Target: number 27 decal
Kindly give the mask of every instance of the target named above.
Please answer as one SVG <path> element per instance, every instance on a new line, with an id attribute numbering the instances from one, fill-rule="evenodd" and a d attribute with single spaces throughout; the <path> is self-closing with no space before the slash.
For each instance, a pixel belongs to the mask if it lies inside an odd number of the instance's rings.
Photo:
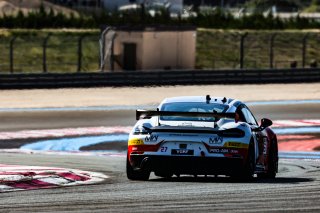
<path id="1" fill-rule="evenodd" d="M 168 147 L 161 147 L 161 152 L 166 152 Z"/>

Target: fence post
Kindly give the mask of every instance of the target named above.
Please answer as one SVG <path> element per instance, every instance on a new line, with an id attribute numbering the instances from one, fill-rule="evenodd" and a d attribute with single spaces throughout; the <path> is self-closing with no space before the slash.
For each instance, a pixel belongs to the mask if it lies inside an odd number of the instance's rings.
<path id="1" fill-rule="evenodd" d="M 240 69 L 243 69 L 244 67 L 244 43 L 245 39 L 248 34 L 247 32 L 241 35 L 240 46 Z"/>
<path id="2" fill-rule="evenodd" d="M 105 38 L 106 34 L 112 29 L 110 27 L 106 27 L 106 29 L 101 33 L 99 41 L 100 47 L 100 71 L 103 72 L 104 70 L 105 64 L 104 60 L 105 56 Z"/>
<path id="3" fill-rule="evenodd" d="M 275 38 L 277 35 L 277 33 L 273 33 L 270 39 L 270 48 L 269 52 L 270 50 L 269 54 L 270 58 L 269 59 L 269 63 L 270 69 L 273 69 L 274 68 L 273 63 L 274 65 L 274 42 Z"/>
<path id="4" fill-rule="evenodd" d="M 306 60 L 306 54 L 307 42 L 309 34 L 310 33 L 306 33 L 304 37 L 303 36 L 302 45 L 302 68 L 306 67 L 305 66 Z"/>
<path id="5" fill-rule="evenodd" d="M 9 54 L 10 66 L 10 73 L 13 73 L 14 71 L 14 63 L 13 65 L 14 61 L 14 51 L 13 46 L 15 41 L 17 37 L 16 34 L 10 41 L 10 50 Z"/>
<path id="6" fill-rule="evenodd" d="M 81 35 L 78 40 L 78 61 L 77 72 L 81 72 L 82 64 L 82 43 L 83 39 L 87 36 L 85 35 Z"/>
<path id="7" fill-rule="evenodd" d="M 115 60 L 114 51 L 114 42 L 116 37 L 116 33 L 112 38 L 111 45 L 111 58 L 110 62 L 111 64 L 110 65 L 111 71 L 114 71 L 114 64 Z"/>
<path id="8" fill-rule="evenodd" d="M 49 39 L 51 35 L 51 33 L 49 33 L 45 38 L 43 42 L 43 72 L 46 73 L 47 73 L 47 57 L 46 53 L 47 45 Z"/>

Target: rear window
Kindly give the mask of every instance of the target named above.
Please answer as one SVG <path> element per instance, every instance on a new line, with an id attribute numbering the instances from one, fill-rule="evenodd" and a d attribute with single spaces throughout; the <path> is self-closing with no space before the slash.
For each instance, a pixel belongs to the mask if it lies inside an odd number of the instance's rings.
<path id="1" fill-rule="evenodd" d="M 228 105 L 218 104 L 214 103 L 210 103 L 208 104 L 204 102 L 178 102 L 176 103 L 169 103 L 162 105 L 161 111 L 167 111 L 188 112 L 214 112 L 214 111 L 218 113 L 224 112 L 228 109 Z M 215 118 L 203 117 L 192 117 L 172 116 L 161 116 L 160 118 L 161 120 L 176 121 L 202 121 L 213 122 Z"/>

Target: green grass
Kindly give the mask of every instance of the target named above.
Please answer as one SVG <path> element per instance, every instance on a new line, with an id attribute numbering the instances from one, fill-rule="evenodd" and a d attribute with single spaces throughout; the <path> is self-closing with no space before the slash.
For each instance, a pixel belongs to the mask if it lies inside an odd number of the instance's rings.
<path id="1" fill-rule="evenodd" d="M 56 73 L 63 72 L 73 72 L 77 71 L 78 61 L 78 41 L 81 36 L 85 36 L 82 42 L 82 67 L 81 71 L 84 72 L 97 71 L 99 68 L 99 38 L 100 30 L 71 30 L 67 31 L 59 30 L 11 30 L 7 31 L 0 31 L 0 50 L 2 54 L 0 56 L 0 68 L 1 72 L 6 72 L 10 71 L 9 49 L 10 45 L 9 44 L 11 39 L 16 36 L 13 47 L 14 47 L 13 59 L 14 63 L 14 73 L 26 73 L 30 72 L 37 73 L 42 72 L 43 68 L 43 46 L 46 37 L 50 34 L 47 44 L 46 54 L 47 62 L 47 71 Z"/>
<path id="2" fill-rule="evenodd" d="M 308 33 L 306 57 L 306 64 L 308 67 L 312 59 L 318 61 L 320 57 L 320 51 L 318 31 L 254 31 L 224 30 L 198 29 L 197 35 L 196 68 L 201 69 L 219 69 L 240 68 L 240 38 L 244 33 L 248 33 L 244 41 L 244 68 L 269 68 L 270 46 L 270 39 L 273 34 L 277 34 L 274 41 L 274 62 L 273 66 L 276 68 L 286 68 L 290 67 L 290 62 L 294 61 L 298 61 L 298 67 L 302 67 L 302 41 L 304 36 Z M 80 36 L 86 36 L 83 41 L 82 64 L 81 72 L 94 72 L 99 70 L 99 30 L 0 30 L 0 72 L 7 74 L 10 70 L 9 50 L 10 44 L 10 40 L 15 36 L 13 60 L 15 73 L 40 73 L 43 69 L 43 42 L 50 32 L 51 35 L 48 41 L 47 48 L 47 69 L 49 73 L 70 72 L 76 72 L 78 59 L 78 40 Z"/>
<path id="3" fill-rule="evenodd" d="M 320 47 L 318 44 L 320 40 L 319 31 L 301 31 L 297 30 L 293 31 L 250 31 L 218 30 L 198 29 L 196 65 L 198 69 L 215 68 L 239 68 L 240 64 L 240 38 L 244 33 L 248 33 L 244 41 L 244 68 L 270 68 L 270 43 L 272 35 L 276 33 L 273 50 L 274 54 L 274 68 L 289 68 L 292 61 L 298 61 L 298 67 L 302 66 L 302 42 L 305 35 L 308 34 L 306 50 L 306 65 L 308 66 L 312 60 L 320 61 Z"/>

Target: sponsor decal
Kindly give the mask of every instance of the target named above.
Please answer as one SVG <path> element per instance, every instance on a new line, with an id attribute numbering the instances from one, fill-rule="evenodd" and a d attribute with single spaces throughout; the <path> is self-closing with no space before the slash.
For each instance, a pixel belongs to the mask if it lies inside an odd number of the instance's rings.
<path id="1" fill-rule="evenodd" d="M 228 142 L 224 144 L 224 147 L 235 148 L 248 148 L 248 144 L 246 144 L 238 142 Z"/>
<path id="2" fill-rule="evenodd" d="M 211 150 L 210 148 L 210 153 L 214 153 L 229 154 L 239 154 L 239 150 L 234 149 L 222 148 L 212 148 Z"/>
<path id="3" fill-rule="evenodd" d="M 263 154 L 266 155 L 267 153 L 267 146 L 268 142 L 267 138 L 264 137 L 263 140 L 263 146 L 264 144 L 263 150 Z"/>
<path id="4" fill-rule="evenodd" d="M 128 142 L 128 145 L 143 145 L 144 143 L 144 141 L 142 139 L 134 138 L 132 140 L 131 138 Z"/>
<path id="5" fill-rule="evenodd" d="M 213 137 L 209 138 L 209 144 L 221 144 L 223 141 L 223 137 L 219 136 L 215 136 L 217 137 Z"/>
<path id="6" fill-rule="evenodd" d="M 229 150 L 224 148 L 220 149 L 221 148 L 213 148 L 215 149 L 210 149 L 210 153 L 229 153 Z"/>
<path id="7" fill-rule="evenodd" d="M 156 142 L 158 139 L 158 135 L 149 135 L 151 136 L 146 136 L 145 141 L 146 142 Z"/>

